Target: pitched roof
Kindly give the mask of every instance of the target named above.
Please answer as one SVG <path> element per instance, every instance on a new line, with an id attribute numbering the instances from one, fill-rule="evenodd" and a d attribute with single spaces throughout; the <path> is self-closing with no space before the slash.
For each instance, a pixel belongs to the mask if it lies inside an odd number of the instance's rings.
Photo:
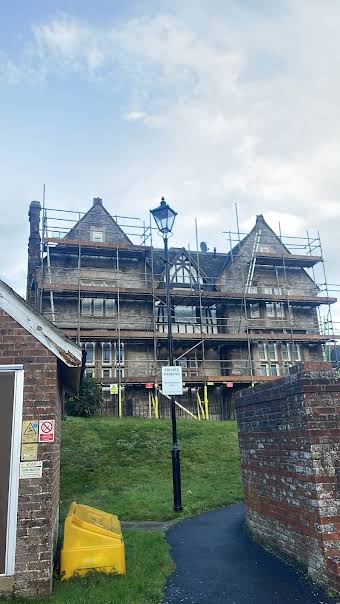
<path id="1" fill-rule="evenodd" d="M 20 296 L 8 285 L 0 279 L 0 307 L 20 325 L 48 349 L 68 367 L 81 367 L 82 363 L 82 349 L 68 338 L 46 318 L 36 311 Z"/>
<path id="2" fill-rule="evenodd" d="M 75 239 L 83 241 L 91 241 L 91 231 L 100 230 L 105 230 L 105 241 L 113 243 L 124 243 L 131 244 L 132 242 L 103 205 L 101 198 L 93 198 L 93 204 L 87 212 L 65 236 L 66 239 Z"/>

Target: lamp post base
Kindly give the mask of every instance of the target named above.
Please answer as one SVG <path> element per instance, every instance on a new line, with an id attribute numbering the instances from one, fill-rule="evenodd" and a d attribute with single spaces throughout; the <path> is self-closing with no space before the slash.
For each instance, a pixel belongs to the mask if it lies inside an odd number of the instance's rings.
<path id="1" fill-rule="evenodd" d="M 181 512 L 183 509 L 181 498 L 181 486 L 180 463 L 180 450 L 178 444 L 174 443 L 172 447 L 172 460 L 173 482 L 174 506 L 174 512 Z"/>

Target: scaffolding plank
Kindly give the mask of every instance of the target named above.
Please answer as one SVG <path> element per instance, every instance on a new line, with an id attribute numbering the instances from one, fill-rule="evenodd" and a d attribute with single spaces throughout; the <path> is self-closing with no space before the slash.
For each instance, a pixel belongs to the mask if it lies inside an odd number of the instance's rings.
<path id="1" fill-rule="evenodd" d="M 289 300 L 290 303 L 301 305 L 307 304 L 316 306 L 322 304 L 333 304 L 337 302 L 337 297 L 302 295 L 304 296 L 281 294 L 273 294 L 249 293 L 245 296 L 247 300 L 284 302 Z M 95 285 L 79 284 L 80 291 L 84 293 L 89 292 L 94 295 L 99 295 L 105 294 L 118 295 L 118 291 L 121 296 L 131 296 L 135 299 L 137 295 L 151 297 L 155 294 L 159 298 L 165 298 L 166 294 L 165 289 L 138 288 L 114 287 Z M 223 300 L 225 302 L 242 300 L 244 297 L 244 293 L 231 291 L 214 291 L 201 289 L 201 292 L 191 290 L 181 291 L 171 290 L 171 296 L 176 299 L 188 300 L 192 299 L 199 300 L 219 301 Z M 51 289 L 55 292 L 64 292 L 73 293 L 78 296 L 78 285 L 67 283 L 48 283 L 48 287 L 44 290 L 48 293 Z M 42 288 L 43 284 L 39 282 L 37 287 Z"/>

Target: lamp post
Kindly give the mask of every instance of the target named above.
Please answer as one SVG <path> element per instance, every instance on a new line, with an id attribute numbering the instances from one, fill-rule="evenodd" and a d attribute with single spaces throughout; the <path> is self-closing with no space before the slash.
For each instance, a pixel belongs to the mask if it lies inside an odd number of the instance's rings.
<path id="1" fill-rule="evenodd" d="M 170 283 L 170 268 L 168 244 L 168 238 L 173 226 L 177 214 L 165 201 L 162 196 L 160 206 L 151 211 L 157 226 L 164 240 L 165 270 L 166 300 L 167 322 L 168 329 L 167 333 L 169 365 L 174 367 L 173 339 L 172 330 L 171 302 Z M 174 506 L 174 510 L 179 513 L 182 509 L 181 492 L 180 462 L 180 450 L 177 439 L 176 411 L 175 398 L 172 394 L 170 398 L 171 402 L 172 438 L 172 450 L 171 448 L 172 460 L 173 488 Z"/>

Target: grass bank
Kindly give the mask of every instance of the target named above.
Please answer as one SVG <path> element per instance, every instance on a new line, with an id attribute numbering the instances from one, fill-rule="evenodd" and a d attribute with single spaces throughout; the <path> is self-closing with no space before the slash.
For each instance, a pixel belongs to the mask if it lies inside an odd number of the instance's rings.
<path id="1" fill-rule="evenodd" d="M 62 517 L 73 499 L 119 515 L 122 520 L 161 520 L 175 517 L 172 507 L 172 483 L 170 447 L 171 443 L 171 422 L 166 420 L 95 418 L 88 419 L 68 418 L 63 425 L 62 450 L 61 507 Z M 183 516 L 196 514 L 204 510 L 241 501 L 242 494 L 236 426 L 235 422 L 210 422 L 183 420 L 178 422 L 178 434 L 181 452 Z"/>
<path id="2" fill-rule="evenodd" d="M 175 517 L 172 507 L 171 438 L 171 422 L 166 420 L 95 418 L 87 419 L 69 418 L 63 422 L 62 432 L 61 483 L 61 521 L 63 521 L 71 501 L 75 500 L 116 514 L 123 520 L 165 520 Z M 183 512 L 180 517 L 192 515 L 208 509 L 240 501 L 242 496 L 236 426 L 234 422 L 203 422 L 184 420 L 178 422 L 178 431 L 181 453 Z M 52 597 L 40 599 L 18 599 L 16 604 L 87 604 L 92 601 L 102 604 L 159 604 L 166 579 L 174 566 L 163 533 L 146 531 L 125 531 L 124 536 L 126 550 L 127 576 L 100 575 L 95 573 L 62 583 L 56 580 Z M 0 602 L 8 604 L 9 600 L 0 597 Z"/>

